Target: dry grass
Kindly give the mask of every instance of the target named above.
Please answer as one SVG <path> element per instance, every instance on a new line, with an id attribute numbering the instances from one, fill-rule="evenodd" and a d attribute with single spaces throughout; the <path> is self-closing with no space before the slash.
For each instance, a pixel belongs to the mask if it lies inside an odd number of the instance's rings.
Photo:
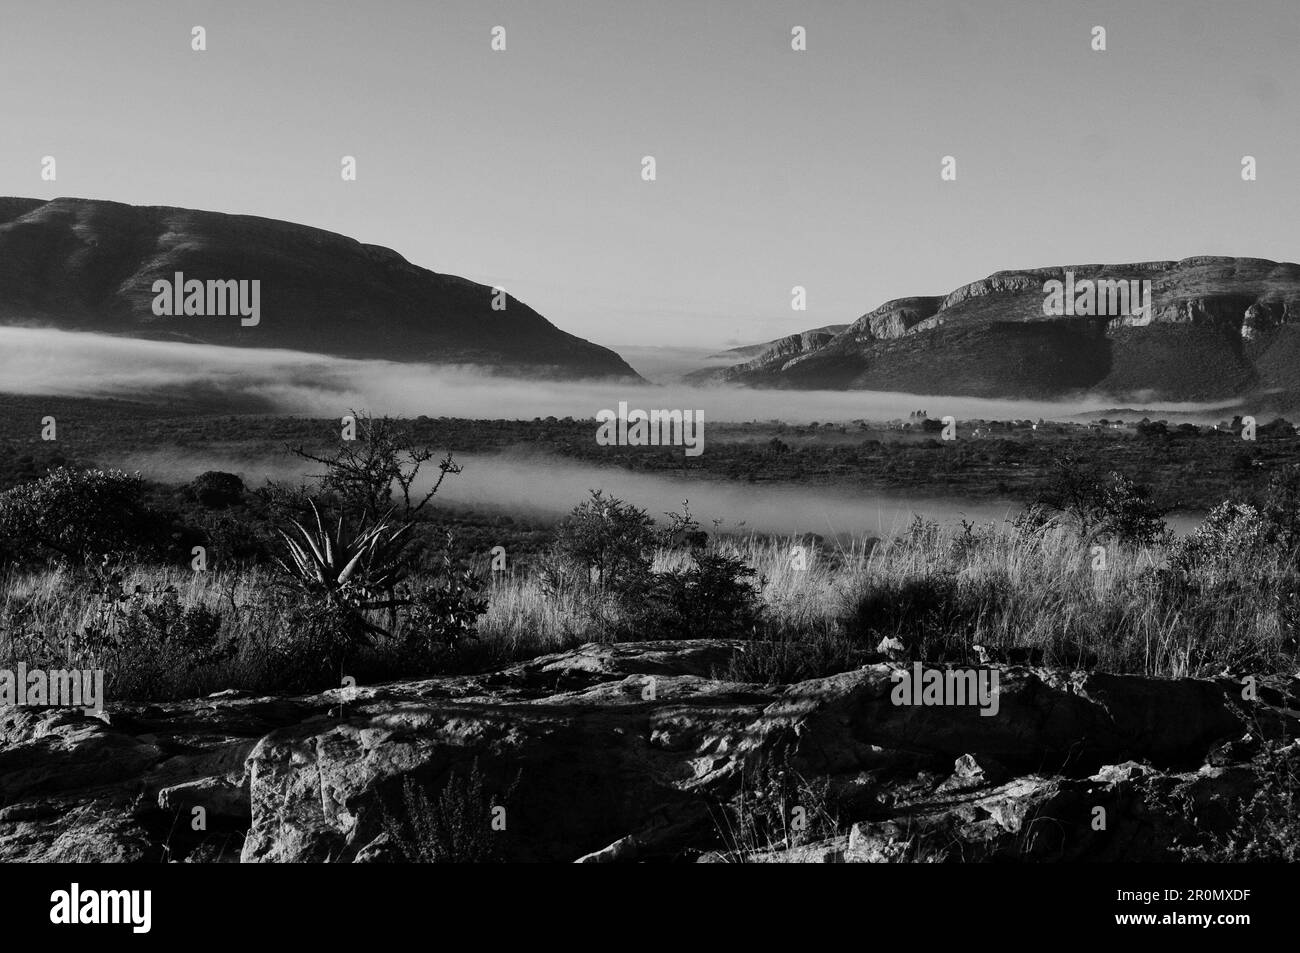
<path id="1" fill-rule="evenodd" d="M 1292 599 L 1299 586 L 1290 561 L 1265 553 L 1235 562 L 1230 571 L 1191 579 L 1162 572 L 1168 552 L 1162 547 L 1106 550 L 1104 571 L 1094 568 L 1095 554 L 1064 528 L 1036 535 L 1016 532 L 1011 526 L 950 527 L 919 524 L 893 540 L 805 550 L 806 568 L 797 568 L 790 541 L 724 537 L 715 543 L 758 569 L 764 615 L 757 635 L 771 644 L 729 675 L 754 680 L 781 680 L 854 667 L 886 635 L 901 640 L 910 656 L 924 660 L 974 660 L 972 645 L 981 644 L 996 656 L 1016 646 L 1037 648 L 1046 664 L 1168 676 L 1213 675 L 1226 668 L 1291 672 L 1297 664 Z M 263 692 L 302 687 L 286 674 L 276 648 L 294 628 L 293 604 L 267 569 L 223 570 L 195 573 L 179 567 L 123 567 L 125 589 L 175 587 L 179 601 L 221 613 L 219 638 L 235 640 L 234 656 L 155 688 L 160 695 L 189 695 L 233 687 Z M 478 623 L 478 639 L 432 665 L 445 672 L 489 667 L 607 637 L 621 610 L 601 593 L 551 594 L 535 574 L 493 574 L 486 592 L 490 606 Z M 94 623 L 103 601 L 83 575 L 63 568 L 0 575 L 0 659 L 43 658 L 84 666 L 90 661 L 78 636 Z M 427 674 L 380 647 L 357 659 L 352 673 L 364 681 Z M 654 565 L 660 571 L 683 566 L 686 552 L 661 550 Z"/>

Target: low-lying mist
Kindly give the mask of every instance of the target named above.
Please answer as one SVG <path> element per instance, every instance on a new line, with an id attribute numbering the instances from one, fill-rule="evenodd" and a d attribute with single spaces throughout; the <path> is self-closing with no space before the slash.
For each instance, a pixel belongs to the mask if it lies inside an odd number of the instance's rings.
<path id="1" fill-rule="evenodd" d="M 1012 519 L 1023 507 L 1013 501 L 964 501 L 952 498 L 910 498 L 858 493 L 844 488 L 811 486 L 769 486 L 725 482 L 690 476 L 674 477 L 587 465 L 534 454 L 457 454 L 463 473 L 448 477 L 435 499 L 434 505 L 554 519 L 566 514 L 595 488 L 640 506 L 659 521 L 668 512 L 681 512 L 684 499 L 689 501 L 691 513 L 708 530 L 717 519 L 723 532 L 755 532 L 782 535 L 813 533 L 828 537 L 890 536 L 904 531 L 915 515 L 945 523 L 964 519 L 980 524 Z M 184 483 L 208 469 L 238 473 L 251 488 L 269 479 L 298 484 L 322 468 L 286 455 L 245 458 L 189 452 L 162 451 L 127 455 L 108 464 L 163 482 Z M 1187 515 L 1169 518 L 1172 528 L 1183 533 L 1197 521 Z M 421 478 L 415 489 L 427 492 L 430 483 Z"/>
<path id="2" fill-rule="evenodd" d="M 35 328 L 0 327 L 0 391 L 30 395 L 112 397 L 169 402 L 174 395 L 198 392 L 228 396 L 232 406 L 246 407 L 252 401 L 269 412 L 334 417 L 353 409 L 397 416 L 533 419 L 546 416 L 588 418 L 625 400 L 631 409 L 698 409 L 706 422 L 779 420 L 794 423 L 902 419 L 915 410 L 925 409 L 932 418 L 950 414 L 963 419 L 1060 419 L 1114 409 L 1114 398 L 1092 398 L 1061 402 L 994 400 L 868 392 L 746 390 L 687 386 L 675 383 L 644 385 L 532 381 L 491 375 L 472 368 L 336 358 L 291 351 L 175 343 Z M 1150 403 L 1143 408 L 1152 413 L 1184 414 L 1210 421 L 1219 419 L 1226 404 Z"/>

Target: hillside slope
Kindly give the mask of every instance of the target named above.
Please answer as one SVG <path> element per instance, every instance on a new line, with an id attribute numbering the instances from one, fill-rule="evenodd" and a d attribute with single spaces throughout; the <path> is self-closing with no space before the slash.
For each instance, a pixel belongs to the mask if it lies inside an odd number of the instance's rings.
<path id="1" fill-rule="evenodd" d="M 822 344 L 775 360 L 752 360 L 714 374 L 719 380 L 753 386 L 872 390 L 1001 398 L 1052 398 L 1083 392 L 1173 400 L 1215 400 L 1257 393 L 1300 391 L 1300 271 L 1300 265 L 1247 258 L 1196 257 L 1183 260 L 1114 265 L 1084 265 L 1000 272 L 943 296 L 895 299 L 867 314 Z M 1076 281 L 1150 281 L 1151 307 L 1148 315 L 1044 315 L 1045 282 L 1065 280 L 1070 271 Z"/>
<path id="2" fill-rule="evenodd" d="M 527 305 L 508 297 L 505 310 L 492 310 L 492 288 L 412 265 L 397 252 L 318 229 L 270 219 L 166 207 L 138 207 L 97 200 L 0 198 L 0 322 L 220 345 L 291 349 L 345 357 L 480 365 L 506 371 L 563 378 L 637 377 L 616 353 L 560 330 Z M 153 283 L 179 273 L 187 280 L 260 280 L 260 320 L 256 326 L 242 326 L 239 316 L 155 315 Z"/>

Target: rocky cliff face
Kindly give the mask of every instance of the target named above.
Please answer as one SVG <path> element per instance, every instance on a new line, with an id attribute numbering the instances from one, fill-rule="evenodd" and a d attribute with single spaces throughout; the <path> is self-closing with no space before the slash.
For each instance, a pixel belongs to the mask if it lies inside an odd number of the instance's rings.
<path id="1" fill-rule="evenodd" d="M 1048 398 L 1091 392 L 1121 397 L 1141 392 L 1151 399 L 1200 400 L 1240 397 L 1263 391 L 1300 391 L 1300 369 L 1289 360 L 1300 345 L 1300 265 L 1245 258 L 1196 257 L 1182 260 L 1113 265 L 1084 265 L 1001 272 L 938 297 L 896 299 L 861 317 L 844 332 L 781 363 L 737 365 L 718 374 L 719 380 L 755 386 L 894 390 L 920 394 Z M 1096 308 L 1057 315 L 1044 314 L 1045 283 L 1072 281 L 1076 286 L 1125 284 L 1150 294 L 1150 307 L 1137 314 Z"/>
<path id="2" fill-rule="evenodd" d="M 849 325 L 830 325 L 809 330 L 760 344 L 735 348 L 711 356 L 711 360 L 721 358 L 741 362 L 726 368 L 708 368 L 690 372 L 683 377 L 686 382 L 697 384 L 713 384 L 723 382 L 740 369 L 747 373 L 761 373 L 780 370 L 789 362 L 804 354 L 814 352 L 830 342 L 834 337 L 847 329 Z"/>
<path id="3" fill-rule="evenodd" d="M 712 860 L 738 848 L 721 819 L 754 795 L 755 780 L 787 768 L 811 783 L 808 810 L 839 817 L 838 830 L 750 854 L 758 860 L 890 861 L 941 853 L 949 859 L 1164 860 L 1237 822 L 1251 796 L 1278 779 L 1258 758 L 1270 738 L 1290 765 L 1300 766 L 1297 683 L 1262 683 L 1257 701 L 1245 702 L 1235 681 L 1172 680 L 1001 667 L 997 715 L 964 708 L 893 705 L 890 662 L 786 686 L 737 683 L 718 677 L 735 657 L 761 645 L 710 640 L 587 646 L 485 675 L 430 679 L 290 698 L 252 698 L 229 692 L 194 702 L 108 708 L 100 718 L 62 710 L 0 710 L 0 861 L 384 861 L 405 855 L 390 822 L 412 784 L 433 802 L 452 790 L 479 804 L 455 779 L 477 770 L 484 800 L 468 817 L 505 820 L 493 847 L 506 859 L 543 861 Z M 1107 813 L 1104 833 L 1093 826 L 1098 805 Z M 201 808 L 206 830 L 193 829 Z"/>
<path id="4" fill-rule="evenodd" d="M 835 335 L 832 331 L 817 330 L 791 335 L 772 343 L 756 357 L 740 366 L 748 370 L 756 370 L 768 368 L 782 368 L 791 360 L 822 347 L 831 341 Z"/>
<path id="5" fill-rule="evenodd" d="M 494 289 L 415 266 L 395 251 L 310 227 L 270 219 L 164 207 L 138 207 L 92 200 L 0 198 L 0 322 L 239 347 L 282 348 L 347 357 L 462 364 L 563 378 L 638 377 L 614 352 L 559 330 L 523 302 L 506 297 L 504 310 L 493 308 Z M 238 315 L 154 314 L 156 280 L 173 281 L 178 272 L 188 281 L 259 281 L 261 316 L 255 326 L 245 326 Z"/>
<path id="6" fill-rule="evenodd" d="M 940 299 L 931 297 L 912 297 L 892 300 L 863 316 L 847 328 L 845 332 L 837 337 L 836 343 L 840 345 L 868 343 L 874 341 L 895 339 L 904 335 L 921 323 L 935 315 L 942 303 Z"/>

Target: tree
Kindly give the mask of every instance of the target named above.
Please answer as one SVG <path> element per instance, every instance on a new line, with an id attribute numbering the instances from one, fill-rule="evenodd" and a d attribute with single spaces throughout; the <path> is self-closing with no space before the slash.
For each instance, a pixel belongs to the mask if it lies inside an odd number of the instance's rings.
<path id="1" fill-rule="evenodd" d="M 317 455 L 301 447 L 289 448 L 293 454 L 326 467 L 326 472 L 316 477 L 325 491 L 337 494 L 346 510 L 363 519 L 374 519 L 391 510 L 395 496 L 401 499 L 401 519 L 408 522 L 421 512 L 438 491 L 448 474 L 459 474 L 461 470 L 449 451 L 438 465 L 439 474 L 422 497 L 414 487 L 422 465 L 434 458 L 435 452 L 431 448 L 419 446 L 388 416 L 376 418 L 368 414 L 351 411 L 356 422 L 357 434 L 356 440 L 346 441 L 330 456 Z"/>
<path id="2" fill-rule="evenodd" d="M 1051 484 L 1036 502 L 1045 509 L 1061 513 L 1074 525 L 1080 536 L 1090 538 L 1101 516 L 1102 491 L 1100 482 L 1094 473 L 1085 470 L 1074 456 L 1064 455 L 1053 459 L 1054 472 Z"/>
<path id="3" fill-rule="evenodd" d="M 586 571 L 589 580 L 594 573 L 596 585 L 616 589 L 629 587 L 645 579 L 650 571 L 655 538 L 653 521 L 644 510 L 613 497 L 606 498 L 601 490 L 591 490 L 589 499 L 578 505 L 556 528 L 555 549 L 558 555 L 576 564 Z"/>
<path id="4" fill-rule="evenodd" d="M 1172 508 L 1156 502 L 1149 489 L 1116 472 L 1111 472 L 1102 490 L 1101 536 L 1113 538 L 1123 545 L 1152 545 L 1168 539 L 1169 531 L 1163 519 Z"/>
<path id="5" fill-rule="evenodd" d="M 1112 471 L 1104 478 L 1085 468 L 1072 455 L 1054 458 L 1055 474 L 1052 484 L 1037 502 L 1048 509 L 1062 513 L 1075 527 L 1081 538 L 1089 541 L 1110 537 L 1123 544 L 1142 545 L 1158 542 L 1168 532 L 1163 518 L 1172 508 L 1158 504 L 1147 487 L 1135 483 L 1120 473 Z"/>

